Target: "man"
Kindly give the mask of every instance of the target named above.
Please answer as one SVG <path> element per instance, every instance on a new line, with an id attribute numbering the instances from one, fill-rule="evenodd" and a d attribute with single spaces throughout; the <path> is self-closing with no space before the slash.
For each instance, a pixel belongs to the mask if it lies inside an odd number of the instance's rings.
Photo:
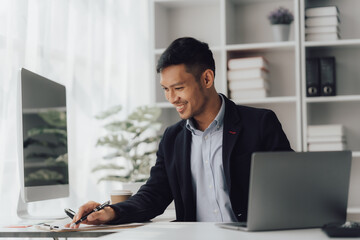
<path id="1" fill-rule="evenodd" d="M 158 62 L 157 69 L 161 76 L 161 83 L 168 101 L 172 103 L 183 120 L 167 128 L 159 145 L 156 164 L 151 170 L 150 177 L 144 186 L 132 197 L 128 201 L 116 204 L 89 215 L 88 220 L 82 223 L 97 224 L 105 223 L 114 224 L 147 221 L 163 213 L 167 206 L 174 200 L 176 211 L 176 220 L 181 221 L 202 221 L 223 222 L 246 221 L 247 215 L 250 163 L 252 153 L 259 151 L 292 151 L 289 142 L 275 114 L 269 110 L 238 106 L 224 96 L 217 93 L 214 86 L 215 66 L 213 56 L 207 44 L 192 38 L 181 38 L 174 41 L 161 56 Z M 89 202 L 81 207 L 73 222 L 79 219 L 83 215 L 100 204 L 93 202 Z"/>

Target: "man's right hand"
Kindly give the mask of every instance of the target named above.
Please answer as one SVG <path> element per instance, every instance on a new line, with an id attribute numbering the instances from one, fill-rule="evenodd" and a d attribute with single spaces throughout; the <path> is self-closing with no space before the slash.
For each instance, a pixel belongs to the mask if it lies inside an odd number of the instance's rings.
<path id="1" fill-rule="evenodd" d="M 115 212 L 111 207 L 108 206 L 103 209 L 99 211 L 92 213 L 88 216 L 86 220 L 82 221 L 81 223 L 93 225 L 98 225 L 106 223 L 112 220 L 116 217 L 116 213 Z M 79 228 L 80 224 L 75 225 L 75 222 L 82 218 L 81 217 L 90 212 L 98 206 L 101 204 L 93 201 L 90 201 L 80 207 L 77 213 L 74 217 L 71 223 L 70 223 L 64 226 L 66 227 L 75 228 Z"/>

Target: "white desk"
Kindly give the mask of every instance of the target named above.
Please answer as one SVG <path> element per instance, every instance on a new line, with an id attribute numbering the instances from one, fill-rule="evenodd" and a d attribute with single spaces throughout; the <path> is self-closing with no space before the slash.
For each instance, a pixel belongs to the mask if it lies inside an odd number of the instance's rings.
<path id="1" fill-rule="evenodd" d="M 51 238 L 55 239 L 62 238 L 93 238 L 100 237 L 99 240 L 110 240 L 114 239 L 135 240 L 196 240 L 230 240 L 234 239 L 239 240 L 322 240 L 329 239 L 326 234 L 319 229 L 287 230 L 281 231 L 247 232 L 218 228 L 214 223 L 188 222 L 183 223 L 177 222 L 167 222 L 175 219 L 175 215 L 174 211 L 168 211 L 162 215 L 154 219 L 152 223 L 149 223 L 144 226 L 132 229 L 122 229 L 86 232 L 72 232 L 62 233 L 48 232 L 40 230 L 20 229 L 8 229 L 0 228 L 0 240 L 2 237 L 11 238 Z M 348 214 L 348 220 L 356 221 L 360 221 L 359 213 L 352 214 Z M 332 238 L 335 240 L 343 240 L 360 239 L 360 238 Z"/>
<path id="2" fill-rule="evenodd" d="M 124 232 L 131 230 L 132 229 L 115 229 L 101 230 L 91 231 L 69 232 L 52 232 L 31 228 L 11 228 L 1 227 L 6 226 L 10 224 L 0 224 L 0 240 L 3 238 L 52 238 L 56 240 L 62 238 L 66 239 L 71 238 L 97 238 L 108 234 Z M 152 220 L 154 222 L 167 222 L 175 220 L 175 210 L 170 209 L 166 211 L 161 215 Z M 65 218 L 65 223 L 67 222 Z M 33 222 L 38 222 L 37 220 Z M 23 224 L 26 225 L 28 224 Z"/>
<path id="3" fill-rule="evenodd" d="M 105 230 L 97 231 L 75 232 L 51 232 L 42 230 L 25 228 L 24 229 L 20 228 L 19 229 L 15 228 L 0 228 L 0 239 L 3 238 L 51 238 L 55 240 L 62 238 L 66 239 L 69 238 L 95 238 L 116 232 L 117 233 L 121 231 L 120 229 L 116 230 Z"/>
<path id="4" fill-rule="evenodd" d="M 292 230 L 276 231 L 254 232 L 247 232 L 225 229 L 215 226 L 215 223 L 175 223 L 177 222 L 170 223 L 158 222 L 156 223 L 151 223 L 144 226 L 117 233 L 107 235 L 99 238 L 99 240 L 111 240 L 115 239 L 136 240 L 323 240 L 328 239 L 341 240 L 360 239 L 358 238 L 329 238 L 322 230 L 317 228 L 312 229 Z"/>

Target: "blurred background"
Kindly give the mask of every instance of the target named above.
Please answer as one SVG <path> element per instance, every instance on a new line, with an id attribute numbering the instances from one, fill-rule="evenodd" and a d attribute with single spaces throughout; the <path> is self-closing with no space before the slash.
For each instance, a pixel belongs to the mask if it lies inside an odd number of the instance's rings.
<path id="1" fill-rule="evenodd" d="M 69 146 L 70 166 L 70 198 L 55 200 L 49 206 L 62 211 L 66 207 L 76 208 L 89 199 L 100 201 L 108 198 L 107 189 L 103 184 L 98 184 L 91 170 L 103 156 L 103 150 L 95 147 L 97 140 L 102 134 L 101 123 L 94 117 L 100 112 L 117 105 L 122 105 L 121 114 L 125 115 L 138 106 L 149 102 L 150 69 L 149 58 L 149 37 L 148 0 L 61 0 L 0 0 L 0 194 L 0 206 L 4 206 L 0 215 L 0 221 L 12 222 L 17 220 L 16 209 L 20 190 L 16 146 L 16 106 L 17 80 L 19 76 L 19 69 L 23 67 L 67 86 Z M 41 208 L 41 204 L 35 208 Z"/>

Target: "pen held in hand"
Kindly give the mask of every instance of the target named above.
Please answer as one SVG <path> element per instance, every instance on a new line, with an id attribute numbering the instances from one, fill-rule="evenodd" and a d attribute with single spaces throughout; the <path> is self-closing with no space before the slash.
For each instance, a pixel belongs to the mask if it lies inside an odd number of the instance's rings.
<path id="1" fill-rule="evenodd" d="M 109 205 L 110 205 L 110 201 L 108 201 L 98 206 L 90 212 L 85 215 L 79 219 L 79 220 L 74 223 L 74 225 L 77 225 L 83 221 L 86 220 L 89 215 L 100 210 Z"/>

